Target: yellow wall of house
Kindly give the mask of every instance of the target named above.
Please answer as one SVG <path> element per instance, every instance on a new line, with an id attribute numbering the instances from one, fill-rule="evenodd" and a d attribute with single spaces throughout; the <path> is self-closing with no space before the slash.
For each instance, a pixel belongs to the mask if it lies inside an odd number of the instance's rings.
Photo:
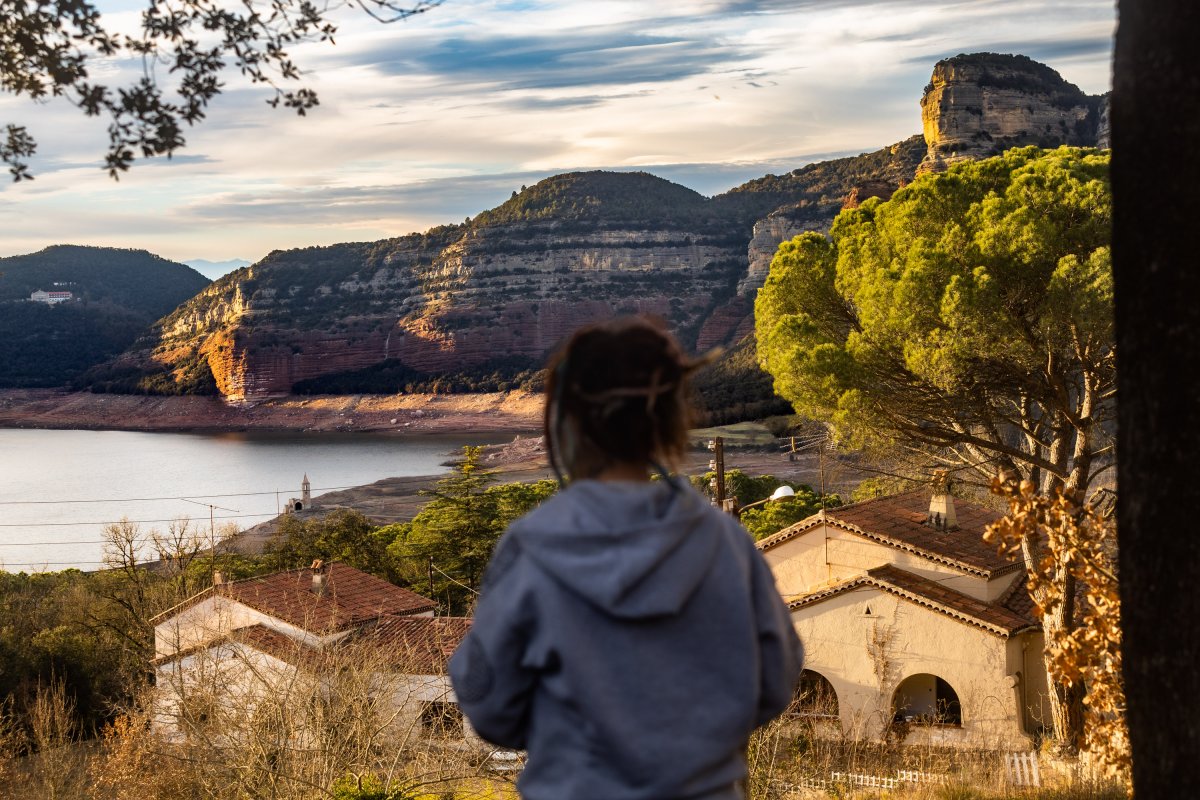
<path id="1" fill-rule="evenodd" d="M 765 551 L 764 555 L 775 576 L 778 589 L 785 598 L 811 593 L 818 588 L 852 579 L 872 568 L 887 564 L 939 582 L 948 587 L 986 602 L 993 602 L 1012 584 L 1013 574 L 1007 574 L 989 581 L 948 565 L 943 565 L 918 555 L 876 542 L 832 525 L 821 524 L 804 533 Z"/>
<path id="2" fill-rule="evenodd" d="M 1020 647 L 994 634 L 873 587 L 863 587 L 793 611 L 793 622 L 806 650 L 806 667 L 824 676 L 836 689 L 843 732 L 854 738 L 879 739 L 888 733 L 892 718 L 892 703 L 896 688 L 909 676 L 925 673 L 942 678 L 952 686 L 962 705 L 962 727 L 907 725 L 906 742 L 953 746 L 1015 749 L 1029 747 L 1030 741 L 1023 733 L 1020 692 L 1010 662 L 1014 652 L 1020 655 Z"/>

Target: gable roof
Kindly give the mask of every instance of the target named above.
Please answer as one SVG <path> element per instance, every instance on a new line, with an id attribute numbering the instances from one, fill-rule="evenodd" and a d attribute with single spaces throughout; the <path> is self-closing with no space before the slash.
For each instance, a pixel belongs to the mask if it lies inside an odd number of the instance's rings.
<path id="1" fill-rule="evenodd" d="M 999 512 L 957 498 L 955 503 L 958 526 L 950 530 L 934 528 L 926 523 L 929 505 L 929 493 L 925 488 L 825 510 L 760 541 L 757 546 L 764 552 L 823 524 L 828 524 L 875 541 L 957 568 L 965 572 L 989 578 L 1022 568 L 1021 564 L 1001 555 L 983 540 L 984 529 L 1002 516 Z"/>
<path id="2" fill-rule="evenodd" d="M 1039 627 L 1036 621 L 1000 604 L 992 604 L 982 601 L 934 581 L 890 565 L 874 568 L 855 578 L 793 600 L 788 605 L 789 609 L 794 610 L 819 603 L 832 597 L 863 587 L 873 587 L 900 597 L 1005 638 L 1021 632 Z"/>
<path id="3" fill-rule="evenodd" d="M 462 617 L 428 617 L 398 616 L 383 619 L 372 629 L 361 634 L 355 638 L 389 649 L 394 655 L 396 668 L 410 674 L 432 675 L 445 673 L 447 663 L 470 629 L 473 620 Z"/>
<path id="4" fill-rule="evenodd" d="M 325 589 L 320 595 L 313 591 L 313 570 L 309 568 L 297 569 L 215 585 L 152 619 L 154 625 L 211 596 L 225 597 L 310 632 L 325 633 L 336 631 L 385 616 L 423 613 L 437 608 L 434 601 L 349 566 L 335 562 L 327 565 Z"/>
<path id="5" fill-rule="evenodd" d="M 287 635 L 260 623 L 233 629 L 226 635 L 151 660 L 151 666 L 157 666 L 175 661 L 200 652 L 231 643 L 242 644 L 287 663 L 295 665 L 312 662 L 319 657 L 321 651 Z"/>
<path id="6" fill-rule="evenodd" d="M 289 664 L 316 669 L 323 663 L 328 666 L 337 662 L 322 661 L 349 647 L 360 645 L 379 648 L 393 669 L 410 675 L 434 675 L 445 674 L 448 661 L 469 630 L 472 622 L 470 618 L 396 616 L 383 619 L 375 626 L 350 637 L 340 639 L 326 648 L 314 647 L 263 624 L 255 624 L 235 629 L 226 636 L 153 659 L 152 666 L 158 666 L 229 643 L 241 644 Z"/>

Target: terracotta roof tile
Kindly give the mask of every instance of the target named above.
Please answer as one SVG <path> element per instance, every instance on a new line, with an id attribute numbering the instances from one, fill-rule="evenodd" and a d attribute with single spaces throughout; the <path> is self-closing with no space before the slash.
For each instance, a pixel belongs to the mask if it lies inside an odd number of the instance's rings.
<path id="1" fill-rule="evenodd" d="M 151 660 L 152 666 L 157 666 L 177 660 L 228 642 L 240 643 L 288 663 L 297 664 L 311 662 L 320 656 L 320 651 L 267 626 L 260 623 L 235 629 L 225 636 L 166 655 Z"/>
<path id="2" fill-rule="evenodd" d="M 413 592 L 343 564 L 333 563 L 326 566 L 326 583 L 324 591 L 319 594 L 313 591 L 313 570 L 308 568 L 287 571 L 219 585 L 216 589 L 218 593 L 308 631 L 331 632 L 387 615 L 411 614 L 434 610 L 436 603 Z"/>
<path id="3" fill-rule="evenodd" d="M 229 638 L 234 641 L 240 642 L 283 661 L 294 664 L 311 660 L 319 656 L 320 651 L 267 626 L 260 624 L 256 624 L 233 630 Z"/>
<path id="4" fill-rule="evenodd" d="M 1000 604 L 990 604 L 936 582 L 890 565 L 884 565 L 870 570 L 861 576 L 793 600 L 788 608 L 795 609 L 818 603 L 826 599 L 863 586 L 873 586 L 997 634 L 1006 638 L 1021 631 L 1038 626 L 1034 620 Z"/>
<path id="5" fill-rule="evenodd" d="M 937 529 L 926 523 L 930 498 L 928 490 L 921 489 L 826 510 L 824 519 L 828 523 L 895 547 L 917 553 L 980 575 L 989 576 L 1019 569 L 1020 564 L 998 554 L 996 549 L 984 542 L 982 536 L 986 526 L 1000 518 L 1000 513 L 961 499 L 954 500 L 958 526 L 950 530 Z M 817 514 L 761 541 L 759 547 L 765 550 L 799 535 L 822 523 L 821 515 Z"/>
<path id="6" fill-rule="evenodd" d="M 444 674 L 447 663 L 471 627 L 471 619 L 458 617 L 425 617 L 399 616 L 382 619 L 374 628 L 359 635 L 358 640 L 375 644 L 389 649 L 395 653 L 395 667 L 406 673 L 427 675 Z"/>

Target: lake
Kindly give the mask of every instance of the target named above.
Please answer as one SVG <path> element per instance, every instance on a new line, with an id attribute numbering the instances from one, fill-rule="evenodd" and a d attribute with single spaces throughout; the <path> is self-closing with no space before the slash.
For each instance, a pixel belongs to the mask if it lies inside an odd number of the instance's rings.
<path id="1" fill-rule="evenodd" d="M 301 480 L 307 472 L 314 496 L 330 490 L 366 484 L 387 477 L 435 474 L 448 470 L 442 464 L 464 445 L 499 442 L 495 435 L 399 438 L 366 434 L 194 434 L 105 431 L 0 429 L 0 568 L 13 572 L 76 568 L 94 569 L 101 565 L 103 526 L 125 518 L 139 522 L 142 530 L 165 530 L 170 521 L 187 516 L 202 532 L 209 532 L 210 506 L 216 527 L 233 522 L 243 529 L 275 516 L 289 497 L 299 497 Z"/>

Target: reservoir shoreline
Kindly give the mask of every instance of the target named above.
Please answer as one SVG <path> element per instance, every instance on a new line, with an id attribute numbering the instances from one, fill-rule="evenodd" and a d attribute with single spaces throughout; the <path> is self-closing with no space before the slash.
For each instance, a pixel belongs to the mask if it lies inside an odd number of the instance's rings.
<path id="1" fill-rule="evenodd" d="M 536 393 L 520 392 L 449 395 L 419 394 L 323 396 L 289 396 L 230 404 L 217 397 L 96 394 L 49 389 L 4 389 L 0 391 L 0 428 L 101 430 L 194 433 L 277 432 L 309 433 L 358 432 L 403 436 L 470 434 L 522 434 L 538 432 L 541 426 L 542 395 Z"/>

